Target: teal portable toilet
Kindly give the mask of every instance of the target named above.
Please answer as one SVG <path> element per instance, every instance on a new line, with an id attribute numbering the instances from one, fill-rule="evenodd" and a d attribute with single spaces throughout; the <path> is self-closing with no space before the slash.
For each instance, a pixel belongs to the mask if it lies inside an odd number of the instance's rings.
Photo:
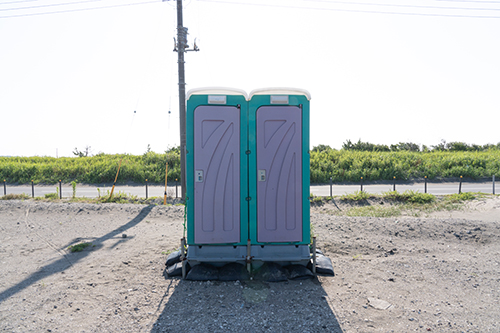
<path id="1" fill-rule="evenodd" d="M 202 88 L 189 91 L 187 96 L 186 139 L 186 161 L 187 175 L 186 179 L 187 191 L 186 199 L 187 211 L 187 228 L 188 260 L 193 264 L 208 262 L 212 263 L 244 260 L 246 255 L 246 247 L 248 236 L 248 204 L 246 200 L 248 191 L 247 170 L 247 97 L 245 91 L 223 88 Z"/>
<path id="2" fill-rule="evenodd" d="M 188 91 L 187 100 L 186 144 L 187 190 L 187 259 L 192 266 L 203 262 L 219 265 L 230 262 L 253 263 L 255 268 L 267 261 L 286 263 L 306 264 L 310 261 L 309 152 L 309 93 L 304 90 L 284 88 L 261 89 L 252 91 L 249 99 L 242 90 L 219 88 L 202 88 Z"/>
<path id="3" fill-rule="evenodd" d="M 270 88 L 251 91 L 249 98 L 248 125 L 249 151 L 249 234 L 252 246 L 252 260 L 305 263 L 310 261 L 309 245 L 310 241 L 310 205 L 309 201 L 310 185 L 309 130 L 309 106 L 310 94 L 305 90 L 286 88 Z"/>

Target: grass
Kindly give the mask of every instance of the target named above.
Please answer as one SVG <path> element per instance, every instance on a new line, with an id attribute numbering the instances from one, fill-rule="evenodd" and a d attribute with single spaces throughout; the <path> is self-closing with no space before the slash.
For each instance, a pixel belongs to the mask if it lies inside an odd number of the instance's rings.
<path id="1" fill-rule="evenodd" d="M 361 201 L 366 200 L 372 196 L 368 193 L 364 191 L 356 191 L 355 193 L 351 194 L 345 194 L 340 197 L 340 200 L 345 201 L 354 201 L 358 202 Z"/>
<path id="2" fill-rule="evenodd" d="M 389 207 L 371 206 L 366 206 L 362 207 L 354 207 L 348 210 L 346 213 L 347 216 L 354 217 L 364 216 L 369 217 L 393 217 L 402 215 L 401 207 L 393 206 Z"/>
<path id="3" fill-rule="evenodd" d="M 97 198 L 97 202 L 100 203 L 125 203 L 136 202 L 137 200 L 137 196 L 131 195 L 133 196 L 127 196 L 127 194 L 123 192 L 119 191 L 118 193 L 114 193 L 111 197 L 109 189 L 107 195 Z"/>
<path id="4" fill-rule="evenodd" d="M 394 201 L 406 202 L 420 204 L 425 204 L 434 202 L 436 198 L 434 195 L 426 193 L 421 193 L 417 191 L 408 190 L 402 193 L 395 191 L 384 192 L 382 195 L 383 198 Z"/>
<path id="5" fill-rule="evenodd" d="M 447 195 L 445 196 L 445 200 L 450 201 L 448 202 L 456 203 L 473 200 L 476 199 L 476 196 L 481 195 L 483 195 L 482 194 L 470 192 L 463 192 L 459 194 L 455 194 Z"/>
<path id="6" fill-rule="evenodd" d="M 80 252 L 84 250 L 86 248 L 92 245 L 91 243 L 78 243 L 80 244 L 73 245 L 68 247 L 68 248 L 72 253 L 76 252 Z"/>
<path id="7" fill-rule="evenodd" d="M 114 193 L 113 197 L 110 198 L 109 191 L 108 191 L 107 195 L 96 198 L 78 197 L 72 198 L 64 197 L 60 200 L 57 193 L 50 193 L 46 194 L 42 197 L 37 197 L 33 198 L 29 195 L 25 194 L 8 194 L 0 197 L 0 200 L 24 200 L 47 201 L 52 201 L 76 203 L 90 203 L 97 204 L 106 203 L 129 204 L 159 205 L 163 205 L 163 196 L 159 197 L 158 196 L 146 198 L 140 198 L 134 195 L 130 196 L 123 192 Z M 183 203 L 176 203 L 175 206 L 183 206 Z M 169 201 L 173 200 L 173 197 L 166 197 Z M 166 206 L 173 206 L 170 203 Z"/>
<path id="8" fill-rule="evenodd" d="M 0 200 L 24 200 L 31 199 L 31 196 L 28 195 L 24 193 L 20 194 L 8 194 L 1 197 L 0 196 Z"/>
<path id="9" fill-rule="evenodd" d="M 319 196 L 311 196 L 310 198 L 310 202 L 317 203 L 322 202 L 323 200 L 323 198 Z"/>
<path id="10" fill-rule="evenodd" d="M 402 193 L 395 191 L 385 192 L 381 195 L 370 194 L 358 191 L 356 193 L 343 195 L 339 198 L 344 205 L 343 209 L 330 209 L 322 211 L 330 215 L 358 217 L 360 216 L 373 217 L 394 217 L 404 215 L 417 217 L 439 211 L 445 211 L 460 210 L 464 208 L 466 202 L 492 196 L 488 194 L 467 192 L 456 194 L 440 196 L 436 196 L 416 191 L 406 191 Z M 337 199 L 328 197 L 316 197 L 313 199 L 321 198 L 326 202 Z"/>
<path id="11" fill-rule="evenodd" d="M 310 223 L 310 244 L 313 244 L 313 238 L 316 237 L 315 228 L 314 224 L 311 221 Z"/>
<path id="12" fill-rule="evenodd" d="M 45 199 L 54 200 L 60 199 L 59 198 L 59 197 L 57 193 L 48 193 L 44 195 Z"/>

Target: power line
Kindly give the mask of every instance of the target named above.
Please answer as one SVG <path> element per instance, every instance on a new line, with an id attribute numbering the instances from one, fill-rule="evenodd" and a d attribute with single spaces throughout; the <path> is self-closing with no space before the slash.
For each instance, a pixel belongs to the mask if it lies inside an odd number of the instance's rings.
<path id="1" fill-rule="evenodd" d="M 161 1 L 155 0 L 157 1 L 150 1 L 134 3 L 122 4 L 116 5 L 112 5 L 97 7 L 74 9 L 62 10 L 49 12 L 35 13 L 23 14 L 4 16 L 0 16 L 0 19 L 16 18 L 21 17 L 38 16 L 40 15 L 57 14 L 75 12 L 95 10 L 104 9 L 115 8 L 120 7 L 131 6 L 147 4 L 155 3 L 159 3 Z M 94 1 L 98 1 L 100 0 L 96 0 Z"/>
<path id="2" fill-rule="evenodd" d="M 6 2 L 0 3 L 0 5 L 13 4 L 17 4 L 26 2 L 30 2 L 39 1 L 37 0 L 19 0 L 21 1 L 16 1 Z"/>
<path id="3" fill-rule="evenodd" d="M 406 5 L 402 4 L 387 4 L 377 3 L 355 2 L 340 1 L 330 0 L 303 0 L 301 1 L 312 2 L 326 3 L 339 4 L 355 5 L 374 6 L 393 7 L 410 8 L 433 9 L 440 9 L 463 10 L 473 10 L 494 11 L 500 11 L 500 8 L 475 8 L 453 7 L 429 6 Z"/>
<path id="4" fill-rule="evenodd" d="M 470 0 L 435 0 L 438 1 L 449 2 L 466 3 L 481 3 L 496 4 L 500 4 L 500 1 L 482 1 L 476 0 L 478 1 Z"/>
<path id="5" fill-rule="evenodd" d="M 80 1 L 64 3 L 50 4 L 34 6 L 22 7 L 14 8 L 0 9 L 0 11 L 4 11 L 21 10 L 31 9 L 42 8 L 60 6 L 70 5 L 88 3 L 92 2 L 103 1 L 104 0 L 86 0 L 84 1 Z"/>
<path id="6" fill-rule="evenodd" d="M 231 1 L 217 0 L 198 0 L 200 1 L 229 4 L 238 5 L 246 5 L 267 7 L 286 8 L 294 9 L 319 10 L 324 10 L 342 12 L 360 13 L 377 14 L 402 15 L 417 16 L 440 17 L 446 17 L 469 18 L 481 18 L 496 19 L 500 19 L 500 16 L 489 16 L 483 15 L 479 16 L 475 15 L 449 14 L 426 13 L 404 12 L 379 11 L 371 10 L 349 9 L 328 8 L 324 7 L 316 7 L 294 6 L 284 5 L 266 4 L 248 3 Z M 435 8 L 441 8 L 440 6 Z"/>

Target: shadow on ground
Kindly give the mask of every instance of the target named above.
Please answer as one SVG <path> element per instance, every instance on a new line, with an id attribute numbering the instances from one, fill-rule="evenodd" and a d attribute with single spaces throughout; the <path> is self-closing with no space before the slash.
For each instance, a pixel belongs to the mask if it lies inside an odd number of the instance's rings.
<path id="1" fill-rule="evenodd" d="M 58 260 L 41 268 L 17 284 L 1 292 L 0 293 L 0 303 L 19 292 L 45 278 L 52 275 L 62 272 L 72 265 L 89 255 L 93 251 L 82 251 L 82 252 L 71 254 L 71 261 L 66 253 Z M 151 205 L 142 209 L 137 216 L 127 223 L 99 238 L 92 240 L 92 244 L 98 249 L 102 247 L 102 243 L 119 235 L 124 231 L 129 229 L 135 226 L 143 220 L 155 206 Z M 75 239 L 68 244 L 59 249 L 57 252 L 64 253 L 68 246 L 77 243 L 79 239 Z M 122 242 L 125 240 L 120 240 L 117 242 Z"/>
<path id="2" fill-rule="evenodd" d="M 187 331 L 198 332 L 261 332 L 265 331 L 276 332 L 330 332 L 339 333 L 343 332 L 337 319 L 328 302 L 328 296 L 317 279 L 271 283 L 258 281 L 207 282 L 180 280 L 173 278 L 165 294 L 165 307 L 150 331 L 155 333 Z"/>

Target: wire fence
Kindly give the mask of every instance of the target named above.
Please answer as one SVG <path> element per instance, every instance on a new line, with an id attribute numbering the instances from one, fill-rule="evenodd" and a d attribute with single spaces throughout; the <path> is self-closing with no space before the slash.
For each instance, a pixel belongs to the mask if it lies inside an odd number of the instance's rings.
<path id="1" fill-rule="evenodd" d="M 471 187 L 475 188 L 477 192 L 489 193 L 496 194 L 495 185 L 495 174 L 490 178 L 486 178 L 476 179 L 472 181 L 464 179 L 461 175 L 457 180 L 453 179 L 437 181 L 435 180 L 429 181 L 427 177 L 420 179 L 413 179 L 410 181 L 405 181 L 397 180 L 394 176 L 392 183 L 386 181 L 382 182 L 374 182 L 366 183 L 364 177 L 360 177 L 358 185 L 361 192 L 366 192 L 367 186 L 376 187 L 385 187 L 387 192 L 388 185 L 390 185 L 392 191 L 396 191 L 402 187 L 407 187 L 411 185 L 416 188 L 417 191 L 423 190 L 424 193 L 428 193 L 429 187 L 438 184 L 442 185 L 445 184 L 449 187 L 456 186 L 456 193 L 462 193 L 464 183 L 465 184 L 472 185 Z M 330 177 L 329 188 L 331 198 L 333 195 L 333 191 L 334 187 L 345 186 L 357 186 L 350 183 L 349 185 L 343 184 L 335 184 L 332 177 Z M 414 185 L 416 184 L 420 184 L 422 186 Z M 492 185 L 485 185 L 490 184 Z"/>
<path id="2" fill-rule="evenodd" d="M 86 197 L 99 197 L 107 195 L 106 190 L 109 192 L 110 187 L 105 185 L 91 185 L 77 184 L 73 182 L 64 186 L 61 180 L 56 186 L 35 184 L 33 180 L 28 184 L 9 184 L 5 178 L 3 181 L 3 196 L 10 194 L 23 194 L 34 198 L 40 195 L 52 198 L 75 198 L 79 193 L 78 197 Z M 163 187 L 151 185 L 146 178 L 144 183 L 133 186 L 126 186 L 134 191 L 124 191 L 136 196 L 145 197 L 146 199 L 150 198 L 153 190 L 154 197 L 160 196 L 159 189 L 162 188 L 161 193 L 170 198 L 179 199 L 180 191 L 180 184 L 177 178 L 174 182 L 169 182 L 168 186 L 168 190 L 163 191 Z M 120 186 L 116 186 L 119 192 Z M 143 188 L 142 192 L 139 188 Z"/>
<path id="3" fill-rule="evenodd" d="M 409 189 L 415 191 L 426 193 L 432 192 L 436 194 L 444 194 L 461 193 L 467 190 L 473 192 L 478 192 L 496 194 L 495 181 L 495 175 L 490 178 L 486 178 L 471 180 L 461 177 L 458 179 L 450 179 L 439 181 L 434 180 L 430 181 L 425 177 L 421 179 L 414 179 L 410 181 L 404 181 L 398 180 L 394 177 L 393 182 L 367 182 L 362 176 L 358 183 L 338 184 L 333 182 L 331 177 L 329 184 L 315 185 L 311 185 L 311 193 L 315 195 L 324 196 L 334 196 L 334 189 L 337 193 L 340 191 L 349 192 L 362 191 L 367 192 L 404 191 Z M 30 184 L 8 184 L 5 178 L 3 181 L 3 195 L 14 194 L 24 194 L 33 198 L 37 195 L 46 196 L 53 198 L 75 198 L 78 192 L 78 197 L 98 197 L 105 196 L 109 187 L 105 185 L 95 185 L 77 184 L 73 182 L 63 185 L 61 179 L 55 187 L 56 191 L 54 194 L 54 186 L 36 184 L 32 180 Z M 117 186 L 118 191 L 145 198 L 155 197 L 163 195 L 167 195 L 162 186 L 153 185 L 145 178 L 144 183 L 131 186 Z M 180 195 L 179 182 L 177 178 L 174 182 L 169 182 L 168 187 L 168 197 L 178 199 Z M 440 187 L 439 191 L 436 187 Z"/>

